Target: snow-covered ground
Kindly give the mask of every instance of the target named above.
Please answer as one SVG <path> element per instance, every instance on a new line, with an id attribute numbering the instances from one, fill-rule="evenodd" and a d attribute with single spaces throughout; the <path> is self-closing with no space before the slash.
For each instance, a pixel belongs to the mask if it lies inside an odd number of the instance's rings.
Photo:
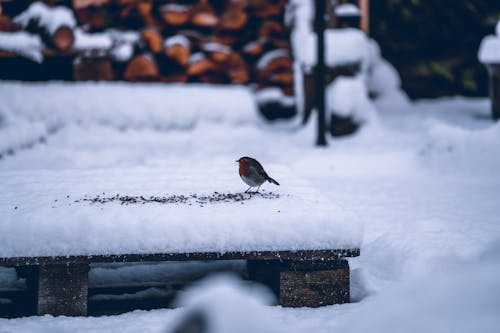
<path id="1" fill-rule="evenodd" d="M 305 129 L 286 123 L 264 124 L 246 102 L 233 103 L 216 117 L 194 117 L 192 113 L 186 115 L 189 126 L 172 126 L 168 121 L 168 104 L 164 109 L 165 115 L 145 109 L 132 114 L 138 126 L 123 126 L 126 113 L 112 118 L 109 114 L 82 115 L 85 110 L 46 110 L 44 106 L 26 100 L 31 109 L 0 105 L 0 132 L 11 129 L 8 137 L 13 143 L 14 154 L 0 158 L 0 174 L 20 170 L 34 173 L 44 168 L 53 171 L 65 169 L 152 168 L 165 170 L 177 165 L 234 164 L 234 184 L 246 188 L 238 176 L 234 160 L 245 155 L 257 158 L 263 165 L 286 164 L 294 173 L 308 181 L 333 203 L 356 215 L 365 225 L 360 257 L 349 260 L 352 270 L 352 298 L 358 302 L 315 309 L 286 309 L 253 303 L 266 302 L 266 296 L 243 288 L 228 280 L 213 281 L 203 288 L 193 289 L 191 296 L 179 300 L 185 306 L 174 310 L 136 311 L 117 316 L 99 318 L 56 318 L 50 316 L 0 320 L 0 332 L 170 332 L 184 315 L 199 307 L 212 309 L 211 316 L 223 322 L 221 325 L 242 325 L 251 332 L 252 324 L 266 323 L 268 332 L 498 332 L 500 326 L 500 124 L 490 121 L 487 99 L 446 98 L 419 102 L 409 106 L 378 104 L 378 119 L 362 128 L 361 132 L 344 139 L 330 140 L 328 148 L 314 148 L 314 125 L 312 121 Z M 33 126 L 36 134 L 31 148 L 21 149 L 12 126 Z M 176 119 L 183 123 L 183 113 L 176 109 Z M 116 107 L 120 110 L 128 107 L 126 103 Z M 42 133 L 44 142 L 35 140 Z M 245 332 L 241 327 L 231 331 Z M 0 201 L 9 196 L 0 194 Z M 266 331 L 254 325 L 254 330 Z M 190 96 L 183 97 L 189 104 Z M 71 107 L 70 98 L 65 107 Z M 269 191 L 271 184 L 263 185 Z"/>

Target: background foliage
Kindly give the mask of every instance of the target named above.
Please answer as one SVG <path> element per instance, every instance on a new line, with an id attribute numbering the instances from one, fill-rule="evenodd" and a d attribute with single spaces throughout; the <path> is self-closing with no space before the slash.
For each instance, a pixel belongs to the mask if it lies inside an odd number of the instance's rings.
<path id="1" fill-rule="evenodd" d="M 412 98 L 433 97 L 448 95 L 487 96 L 488 90 L 486 69 L 477 61 L 477 53 L 480 42 L 485 35 L 494 33 L 495 24 L 500 18 L 500 0 L 372 0 L 370 4 L 371 8 L 371 34 L 380 44 L 383 54 L 399 71 L 403 80 L 403 87 Z"/>

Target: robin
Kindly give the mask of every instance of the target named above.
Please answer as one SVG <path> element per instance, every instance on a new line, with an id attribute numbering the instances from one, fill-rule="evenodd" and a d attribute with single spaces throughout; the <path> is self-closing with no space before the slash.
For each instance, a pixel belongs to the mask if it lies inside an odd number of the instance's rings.
<path id="1" fill-rule="evenodd" d="M 260 163 L 256 160 L 252 158 L 248 157 L 242 157 L 235 162 L 239 162 L 239 174 L 242 179 L 246 184 L 250 186 L 245 192 L 245 193 L 249 191 L 252 187 L 258 187 L 256 193 L 258 193 L 261 185 L 266 181 L 273 183 L 279 186 L 280 184 L 275 180 L 270 177 L 266 172 Z"/>

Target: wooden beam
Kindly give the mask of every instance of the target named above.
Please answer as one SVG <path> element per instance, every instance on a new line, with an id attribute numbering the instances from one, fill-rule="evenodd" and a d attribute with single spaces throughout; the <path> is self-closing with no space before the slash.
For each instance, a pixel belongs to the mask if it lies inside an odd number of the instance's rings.
<path id="1" fill-rule="evenodd" d="M 354 248 L 352 249 L 324 250 L 281 251 L 254 251 L 232 252 L 218 253 L 220 252 L 209 252 L 203 253 L 199 252 L 189 253 L 162 253 L 128 254 L 92 255 L 72 256 L 20 257 L 0 258 L 0 266 L 15 266 L 32 265 L 55 264 L 80 264 L 114 262 L 133 262 L 156 261 L 177 261 L 200 260 L 234 260 L 238 259 L 249 260 L 298 260 L 302 259 L 315 260 L 332 260 L 340 258 L 359 256 L 361 250 Z"/>

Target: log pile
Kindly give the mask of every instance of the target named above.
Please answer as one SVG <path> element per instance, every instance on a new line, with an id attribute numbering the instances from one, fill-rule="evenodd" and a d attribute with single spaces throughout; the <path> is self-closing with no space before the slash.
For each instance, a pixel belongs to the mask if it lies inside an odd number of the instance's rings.
<path id="1" fill-rule="evenodd" d="M 85 59 L 75 62 L 75 79 L 120 79 L 130 81 L 225 83 L 250 84 L 258 88 L 278 87 L 287 95 L 293 95 L 293 75 L 289 32 L 282 21 L 287 0 L 90 0 L 50 1 L 36 2 L 8 17 L 9 2 L 5 3 L 0 14 L 0 31 L 11 31 L 18 27 L 40 36 L 47 48 L 57 52 L 65 52 L 82 49 L 75 38 L 77 29 L 91 35 L 111 31 L 134 31 L 136 39 L 118 38 L 110 32 L 114 49 L 128 43 L 131 54 L 127 57 L 113 57 L 114 50 L 105 50 L 101 52 L 82 52 Z M 91 64 L 94 57 L 97 64 Z M 87 69 L 92 74 L 84 74 Z"/>

